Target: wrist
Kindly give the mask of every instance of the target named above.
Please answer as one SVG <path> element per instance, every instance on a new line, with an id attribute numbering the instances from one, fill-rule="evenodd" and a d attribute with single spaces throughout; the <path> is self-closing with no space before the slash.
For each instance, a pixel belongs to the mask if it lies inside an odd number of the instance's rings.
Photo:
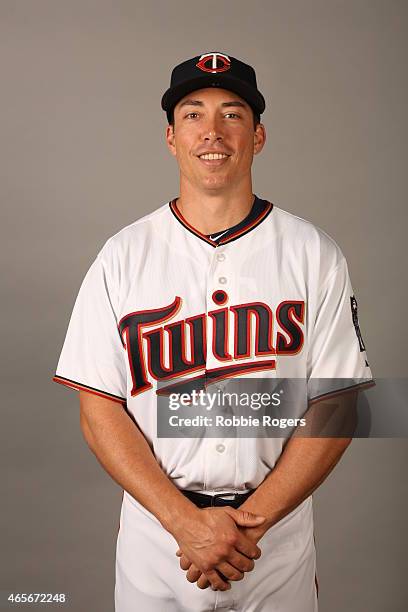
<path id="1" fill-rule="evenodd" d="M 166 510 L 159 519 L 164 529 L 171 533 L 177 541 L 179 538 L 186 529 L 186 525 L 189 523 L 198 521 L 200 510 L 193 503 L 183 496 L 181 495 L 181 499 L 179 499 L 174 503 L 168 504 Z"/>
<path id="2" fill-rule="evenodd" d="M 248 500 L 243 503 L 239 508 L 240 510 L 250 512 L 255 515 L 264 517 L 265 519 L 263 523 L 254 527 L 250 527 L 248 528 L 251 532 L 258 533 L 262 535 L 271 527 L 277 522 L 276 514 L 270 506 L 264 503 L 260 503 L 256 500 L 252 499 L 252 495 Z"/>

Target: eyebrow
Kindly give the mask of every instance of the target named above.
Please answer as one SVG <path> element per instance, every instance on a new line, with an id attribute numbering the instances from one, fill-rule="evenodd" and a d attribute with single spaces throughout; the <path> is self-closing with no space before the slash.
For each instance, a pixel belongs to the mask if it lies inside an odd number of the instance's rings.
<path id="1" fill-rule="evenodd" d="M 223 107 L 236 107 L 247 108 L 247 106 L 244 102 L 237 100 L 231 100 L 233 101 L 224 102 L 220 105 Z M 180 108 L 184 106 L 197 106 L 201 107 L 205 105 L 204 104 L 201 100 L 187 99 L 180 103 Z"/>

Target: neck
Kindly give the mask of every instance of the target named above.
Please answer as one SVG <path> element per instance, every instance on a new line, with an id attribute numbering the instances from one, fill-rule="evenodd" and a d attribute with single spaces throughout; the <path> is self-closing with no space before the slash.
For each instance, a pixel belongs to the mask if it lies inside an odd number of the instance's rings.
<path id="1" fill-rule="evenodd" d="M 250 182 L 243 190 L 242 188 L 236 191 L 232 190 L 224 193 L 199 192 L 185 185 L 181 184 L 180 189 L 180 196 L 177 200 L 177 206 L 180 212 L 186 220 L 196 229 L 200 232 L 207 235 L 227 229 L 235 225 L 245 218 L 249 213 L 254 201 L 254 196 L 252 192 L 252 186 Z"/>

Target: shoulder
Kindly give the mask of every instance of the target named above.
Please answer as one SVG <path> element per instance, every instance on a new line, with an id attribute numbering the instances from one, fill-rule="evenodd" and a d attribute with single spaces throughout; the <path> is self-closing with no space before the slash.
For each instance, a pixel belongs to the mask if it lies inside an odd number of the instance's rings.
<path id="1" fill-rule="evenodd" d="M 303 218 L 286 211 L 279 207 L 274 206 L 271 218 L 280 237 L 284 242 L 288 244 L 299 253 L 303 253 L 307 258 L 311 260 L 315 259 L 328 273 L 333 270 L 345 260 L 344 255 L 340 247 L 334 239 L 322 229 L 311 222 Z"/>
<path id="2" fill-rule="evenodd" d="M 153 234 L 158 231 L 160 227 L 167 224 L 171 213 L 168 201 L 152 212 L 136 220 L 130 224 L 124 227 L 107 239 L 98 254 L 98 258 L 108 262 L 113 258 L 120 258 L 131 250 L 133 251 L 143 249 L 144 244 L 148 241 L 152 239 Z"/>

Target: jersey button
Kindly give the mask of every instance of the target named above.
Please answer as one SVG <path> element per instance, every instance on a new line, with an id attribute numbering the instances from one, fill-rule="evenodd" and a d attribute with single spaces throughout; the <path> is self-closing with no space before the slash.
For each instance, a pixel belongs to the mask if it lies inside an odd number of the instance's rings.
<path id="1" fill-rule="evenodd" d="M 225 254 L 223 253 L 219 253 L 218 255 L 217 253 L 216 259 L 217 257 L 217 261 L 221 262 L 225 260 L 226 258 Z"/>
<path id="2" fill-rule="evenodd" d="M 225 445 L 223 444 L 217 444 L 216 447 L 217 452 L 219 453 L 223 453 L 225 450 Z"/>
<path id="3" fill-rule="evenodd" d="M 223 285 L 227 283 L 227 278 L 223 276 L 221 278 L 220 276 L 218 280 L 220 284 L 224 284 Z"/>

